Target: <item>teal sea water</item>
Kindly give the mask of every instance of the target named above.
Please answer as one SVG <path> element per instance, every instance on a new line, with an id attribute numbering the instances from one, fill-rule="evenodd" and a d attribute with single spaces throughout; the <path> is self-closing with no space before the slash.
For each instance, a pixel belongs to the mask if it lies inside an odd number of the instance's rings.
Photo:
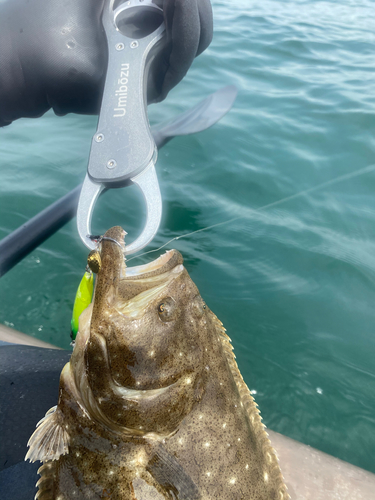
<path id="1" fill-rule="evenodd" d="M 171 239 L 239 216 L 236 220 L 173 242 L 170 246 L 182 251 L 187 268 L 210 308 L 220 317 L 232 338 L 240 370 L 259 404 L 266 426 L 375 473 L 375 170 L 362 170 L 375 163 L 375 12 L 372 0 L 317 1 L 239 0 L 233 2 L 214 0 L 215 36 L 211 47 L 197 59 L 183 82 L 170 93 L 167 101 L 149 108 L 151 123 L 168 120 L 224 85 L 235 84 L 240 92 L 233 109 L 218 125 L 198 135 L 177 138 L 160 151 L 157 169 L 164 201 L 163 223 L 152 247 L 156 248 Z M 91 139 L 97 118 L 70 115 L 59 119 L 50 112 L 38 120 L 21 120 L 0 131 L 0 238 L 4 236 L 83 181 Z M 80 242 L 73 220 L 0 280 L 0 322 L 61 347 L 69 348 L 70 319 L 75 292 L 85 266 L 87 251 Z M 135 187 L 106 193 L 98 203 L 93 222 L 93 232 L 102 232 L 117 223 L 125 227 L 131 240 L 139 233 L 144 221 L 144 207 Z M 144 263 L 156 254 L 135 259 L 132 264 Z"/>

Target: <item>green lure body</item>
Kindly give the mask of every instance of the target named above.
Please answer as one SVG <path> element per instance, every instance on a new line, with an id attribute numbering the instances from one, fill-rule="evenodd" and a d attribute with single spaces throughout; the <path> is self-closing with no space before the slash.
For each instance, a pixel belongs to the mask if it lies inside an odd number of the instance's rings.
<path id="1" fill-rule="evenodd" d="M 81 314 L 88 306 L 92 300 L 93 294 L 94 276 L 92 272 L 85 272 L 85 273 L 80 283 L 76 294 L 71 322 L 71 337 L 73 341 L 74 341 L 78 332 L 78 328 L 79 324 L 78 321 Z"/>

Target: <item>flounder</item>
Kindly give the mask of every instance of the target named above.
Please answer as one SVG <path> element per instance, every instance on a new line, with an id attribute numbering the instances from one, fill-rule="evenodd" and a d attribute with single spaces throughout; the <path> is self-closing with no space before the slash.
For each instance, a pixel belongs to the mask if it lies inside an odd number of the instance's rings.
<path id="1" fill-rule="evenodd" d="M 222 324 L 206 305 L 184 267 L 181 254 L 173 249 L 149 264 L 125 269 L 124 248 L 124 231 L 118 226 L 107 231 L 101 245 L 101 267 L 97 276 L 93 302 L 81 315 L 76 343 L 70 360 L 61 372 L 58 405 L 47 412 L 30 439 L 26 459 L 42 461 L 36 498 L 40 500 L 104 499 L 119 500 L 217 500 L 285 500 L 289 498 L 276 458 L 255 403 L 238 369 L 229 339 Z"/>

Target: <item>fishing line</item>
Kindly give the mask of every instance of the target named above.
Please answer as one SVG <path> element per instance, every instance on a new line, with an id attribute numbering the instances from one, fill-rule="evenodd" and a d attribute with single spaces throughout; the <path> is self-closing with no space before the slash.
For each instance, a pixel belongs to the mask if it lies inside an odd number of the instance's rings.
<path id="1" fill-rule="evenodd" d="M 249 208 L 248 210 L 255 213 L 263 211 L 269 208 L 277 206 L 296 198 L 340 182 L 346 180 L 371 172 L 375 170 L 375 164 L 373 164 L 348 174 L 344 174 L 335 178 L 312 187 L 271 203 L 265 205 L 256 209 Z M 175 237 L 171 239 L 157 249 L 148 251 L 126 260 L 129 262 L 134 259 L 151 253 L 157 252 L 173 242 L 200 232 L 208 230 L 223 225 L 228 224 L 237 220 L 245 218 L 245 216 L 238 216 L 222 222 L 221 222 L 196 230 L 192 232 Z"/>

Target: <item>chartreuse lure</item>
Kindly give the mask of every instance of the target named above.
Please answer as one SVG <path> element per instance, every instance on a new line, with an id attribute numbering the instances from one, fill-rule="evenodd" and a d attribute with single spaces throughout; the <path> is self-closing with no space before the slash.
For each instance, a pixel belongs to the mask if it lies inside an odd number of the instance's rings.
<path id="1" fill-rule="evenodd" d="M 74 342 L 78 331 L 78 321 L 81 314 L 88 306 L 91 303 L 93 294 L 94 276 L 90 268 L 88 271 L 86 271 L 78 287 L 74 303 L 73 312 L 71 322 L 71 337 Z"/>

